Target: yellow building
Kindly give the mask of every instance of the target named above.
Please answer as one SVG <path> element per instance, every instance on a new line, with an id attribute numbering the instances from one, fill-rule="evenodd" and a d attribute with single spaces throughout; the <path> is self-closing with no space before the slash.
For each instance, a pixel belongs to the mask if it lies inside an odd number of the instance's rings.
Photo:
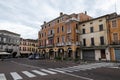
<path id="1" fill-rule="evenodd" d="M 38 44 L 38 40 L 29 39 L 25 39 L 21 38 L 20 41 L 20 46 L 19 44 L 20 49 L 20 53 L 22 57 L 27 57 L 32 53 L 39 53 Z"/>
<path id="2" fill-rule="evenodd" d="M 62 59 L 65 58 L 72 58 L 70 59 L 80 58 L 80 52 L 79 45 L 80 47 L 79 33 L 80 33 L 78 29 L 78 22 L 85 21 L 91 19 L 91 17 L 86 14 L 82 13 L 76 14 L 67 15 L 67 14 L 60 13 L 60 16 L 48 22 L 44 22 L 44 24 L 40 27 L 42 28 L 39 32 L 38 37 L 39 47 L 41 51 L 41 53 L 46 55 L 47 58 L 54 59 L 56 57 L 61 57 Z"/>
<path id="3" fill-rule="evenodd" d="M 116 14 L 115 17 L 109 19 L 109 24 L 108 22 L 109 28 L 109 41 L 110 45 L 111 59 L 113 61 L 120 61 L 120 15 L 117 16 Z"/>
<path id="4" fill-rule="evenodd" d="M 120 37 L 119 39 L 120 30 L 120 26 L 119 28 L 120 22 L 120 17 L 115 13 L 104 15 L 96 18 L 92 18 L 85 13 L 85 14 L 83 13 L 67 15 L 67 14 L 60 13 L 60 16 L 48 22 L 44 22 L 44 24 L 40 27 L 43 28 L 39 31 L 38 36 L 38 43 L 40 51 L 40 53 L 44 54 L 46 57 L 47 58 L 53 59 L 56 57 L 61 57 L 62 59 L 64 58 L 77 59 L 75 58 L 86 60 L 108 60 L 106 61 L 115 60 L 120 60 L 120 53 L 119 55 L 120 48 L 119 43 Z M 114 26 L 116 27 L 111 27 Z"/>

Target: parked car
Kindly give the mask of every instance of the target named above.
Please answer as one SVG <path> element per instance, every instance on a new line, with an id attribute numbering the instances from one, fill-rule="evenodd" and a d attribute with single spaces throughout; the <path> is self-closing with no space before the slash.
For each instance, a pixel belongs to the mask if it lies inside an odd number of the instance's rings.
<path id="1" fill-rule="evenodd" d="M 34 59 L 34 55 L 31 55 L 27 58 L 31 59 Z"/>
<path id="2" fill-rule="evenodd" d="M 35 57 L 35 59 L 40 59 L 40 55 L 38 54 L 36 54 Z"/>

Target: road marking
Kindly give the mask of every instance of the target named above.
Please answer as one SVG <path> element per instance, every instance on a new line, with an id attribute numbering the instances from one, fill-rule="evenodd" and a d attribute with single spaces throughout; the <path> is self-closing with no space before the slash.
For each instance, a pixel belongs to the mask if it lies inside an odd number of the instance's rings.
<path id="1" fill-rule="evenodd" d="M 37 70 L 33 70 L 31 71 L 42 76 L 49 75 L 47 74 Z"/>
<path id="2" fill-rule="evenodd" d="M 80 78 L 86 80 L 93 80 L 93 79 L 85 77 L 72 74 L 68 73 L 64 73 L 64 74 L 75 77 Z"/>
<path id="3" fill-rule="evenodd" d="M 22 71 L 22 73 L 31 78 L 34 77 L 35 77 L 37 76 L 27 71 Z"/>
<path id="4" fill-rule="evenodd" d="M 54 71 L 61 73 L 65 73 L 66 72 L 58 70 L 50 68 L 49 69 L 49 70 Z"/>
<path id="5" fill-rule="evenodd" d="M 13 61 L 10 62 L 20 65 L 27 67 L 35 68 L 40 69 L 42 68 L 35 66 L 26 64 L 20 63 Z"/>
<path id="6" fill-rule="evenodd" d="M 110 67 L 108 68 L 120 69 L 120 67 Z"/>
<path id="7" fill-rule="evenodd" d="M 69 72 L 74 72 L 69 70 L 59 68 L 55 68 L 58 70 Z"/>
<path id="8" fill-rule="evenodd" d="M 50 71 L 48 70 L 42 69 L 40 70 L 51 74 L 56 74 L 58 73 Z"/>
<path id="9" fill-rule="evenodd" d="M 2 74 L 4 73 L 0 74 L 0 80 L 7 80 L 4 74 Z"/>
<path id="10" fill-rule="evenodd" d="M 66 70 L 74 71 L 78 71 L 80 69 L 76 68 L 72 67 L 74 68 L 66 68 Z"/>
<path id="11" fill-rule="evenodd" d="M 79 78 L 86 80 L 94 80 L 90 78 L 89 78 L 76 75 L 64 72 L 64 71 L 57 70 L 55 69 L 49 68 L 49 70 L 50 70 L 62 73 L 66 75 L 67 75 Z"/>
<path id="12" fill-rule="evenodd" d="M 18 80 L 23 79 L 17 72 L 12 72 L 10 73 L 14 80 Z"/>

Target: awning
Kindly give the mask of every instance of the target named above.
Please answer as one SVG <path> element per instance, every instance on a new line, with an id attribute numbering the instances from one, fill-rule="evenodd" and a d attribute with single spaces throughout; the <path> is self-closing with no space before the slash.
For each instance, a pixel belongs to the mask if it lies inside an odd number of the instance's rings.
<path id="1" fill-rule="evenodd" d="M 10 53 L 6 52 L 0 52 L 0 55 L 10 55 Z"/>

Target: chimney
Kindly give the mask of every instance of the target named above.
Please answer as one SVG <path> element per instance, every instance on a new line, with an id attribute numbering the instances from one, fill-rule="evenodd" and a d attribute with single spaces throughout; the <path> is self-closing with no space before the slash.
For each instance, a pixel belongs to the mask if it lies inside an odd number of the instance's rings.
<path id="1" fill-rule="evenodd" d="M 60 12 L 60 16 L 64 15 L 62 14 L 64 13 Z"/>
<path id="2" fill-rule="evenodd" d="M 44 21 L 44 24 L 46 24 L 46 21 Z"/>
<path id="3" fill-rule="evenodd" d="M 87 15 L 87 11 L 85 11 L 85 15 Z"/>

